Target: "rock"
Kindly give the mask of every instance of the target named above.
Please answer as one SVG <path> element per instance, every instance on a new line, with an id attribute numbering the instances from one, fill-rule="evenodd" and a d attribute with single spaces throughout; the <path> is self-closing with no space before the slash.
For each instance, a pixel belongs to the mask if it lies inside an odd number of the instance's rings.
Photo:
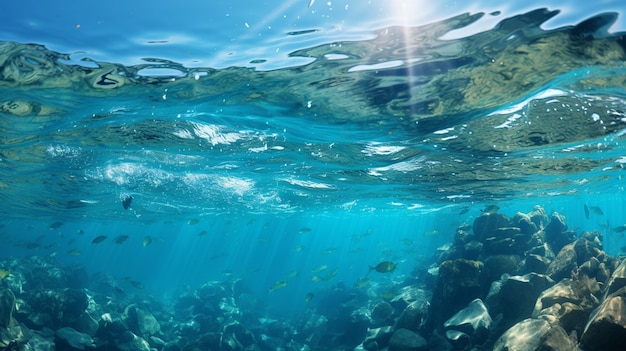
<path id="1" fill-rule="evenodd" d="M 412 331 L 406 329 L 400 328 L 395 331 L 391 337 L 389 341 L 388 346 L 389 351 L 426 351 L 428 347 L 427 341 L 420 335 Z"/>
<path id="2" fill-rule="evenodd" d="M 576 345 L 574 345 L 565 332 L 559 325 L 551 326 L 549 322 L 541 319 L 526 319 L 516 324 L 504 333 L 495 344 L 493 351 L 542 351 L 546 350 L 557 351 L 570 351 L 575 350 Z"/>
<path id="3" fill-rule="evenodd" d="M 79 289 L 65 289 L 64 294 L 63 292 L 62 307 L 63 319 L 66 321 L 70 321 L 73 319 L 77 318 L 87 309 L 88 303 L 88 299 L 87 295 L 83 290 Z"/>
<path id="4" fill-rule="evenodd" d="M 476 240 L 472 240 L 463 245 L 462 250 L 462 258 L 468 259 L 471 260 L 477 260 L 481 254 L 483 250 L 484 244 L 481 242 Z"/>
<path id="5" fill-rule="evenodd" d="M 552 247 L 555 252 L 561 250 L 562 247 L 571 242 L 568 235 L 563 234 L 567 229 L 564 216 L 557 213 L 558 212 L 553 212 L 551 216 L 549 224 L 544 228 L 546 242 Z"/>
<path id="6" fill-rule="evenodd" d="M 401 328 L 408 329 L 415 332 L 419 332 L 422 331 L 426 324 L 430 307 L 430 303 L 426 300 L 412 302 L 409 306 L 407 306 L 404 310 L 398 319 L 395 326 L 396 329 Z"/>
<path id="7" fill-rule="evenodd" d="M 99 327 L 99 323 L 87 312 L 84 312 L 77 318 L 71 323 L 67 325 L 75 329 L 80 332 L 87 334 L 94 337 Z"/>
<path id="8" fill-rule="evenodd" d="M 499 279 L 505 273 L 510 274 L 514 274 L 518 271 L 520 266 L 521 260 L 520 256 L 516 255 L 494 255 L 487 257 L 484 261 L 484 265 L 486 278 L 486 281 L 491 281 Z"/>
<path id="9" fill-rule="evenodd" d="M 386 347 L 394 331 L 391 326 L 379 327 L 381 328 L 368 329 L 367 335 L 363 343 L 363 348 L 367 350 L 377 350 L 382 349 Z"/>
<path id="10" fill-rule="evenodd" d="M 254 335 L 239 322 L 231 322 L 231 323 L 224 325 L 222 332 L 223 336 L 232 336 L 244 349 L 256 343 Z"/>
<path id="11" fill-rule="evenodd" d="M 22 350 L 25 351 L 56 351 L 56 346 L 54 340 L 54 331 L 44 328 L 43 330 L 39 331 L 34 331 L 30 339 L 24 346 Z"/>
<path id="12" fill-rule="evenodd" d="M 534 208 L 528 215 L 532 223 L 533 222 L 539 231 L 545 228 L 548 223 L 548 218 L 546 214 L 544 209 L 537 205 L 538 206 L 534 206 Z"/>
<path id="13" fill-rule="evenodd" d="M 534 310 L 537 299 L 545 289 L 554 284 L 554 282 L 548 276 L 534 273 L 530 273 L 523 276 L 510 276 L 492 283 L 486 302 L 492 314 L 495 315 L 502 314 L 504 322 L 509 326 L 518 321 L 524 319 L 529 318 Z"/>
<path id="14" fill-rule="evenodd" d="M 129 331 L 126 331 L 120 339 L 118 339 L 118 343 L 116 345 L 117 348 L 122 351 L 151 351 L 149 343 L 144 339 L 140 337 Z"/>
<path id="15" fill-rule="evenodd" d="M 532 221 L 530 216 L 523 213 L 519 212 L 515 214 L 512 220 L 513 225 L 514 225 L 520 229 L 520 232 L 529 236 L 535 233 L 538 229 L 536 224 Z"/>
<path id="16" fill-rule="evenodd" d="M 158 333 L 160 330 L 160 324 L 152 314 L 134 305 L 128 305 L 122 316 L 122 320 L 130 330 L 137 334 L 147 338 Z"/>
<path id="17" fill-rule="evenodd" d="M 0 290 L 0 348 L 5 348 L 12 344 L 20 343 L 26 341 L 30 336 L 29 330 L 23 327 L 17 322 L 13 316 L 13 314 L 15 307 L 15 296 L 10 289 L 5 288 Z"/>
<path id="18" fill-rule="evenodd" d="M 496 213 L 484 213 L 477 217 L 473 224 L 473 232 L 477 240 L 483 242 L 487 238 L 491 237 L 495 237 L 496 229 L 510 226 L 510 221 L 508 217 L 503 214 L 495 212 Z"/>
<path id="19" fill-rule="evenodd" d="M 444 323 L 444 328 L 448 330 L 455 330 L 463 333 L 469 336 L 474 343 L 478 344 L 482 344 L 487 338 L 493 321 L 484 303 L 480 299 L 476 299 L 471 302 L 463 309 L 458 312 Z M 446 333 L 446 337 L 454 344 L 456 343 L 448 337 L 448 333 Z M 454 334 L 453 337 L 463 337 L 457 334 Z"/>
<path id="20" fill-rule="evenodd" d="M 593 350 L 623 350 L 626 343 L 626 300 L 624 296 L 614 295 L 608 297 L 592 314 L 590 319 L 585 328 L 581 338 L 581 343 L 586 349 Z"/>
<path id="21" fill-rule="evenodd" d="M 530 254 L 526 256 L 524 261 L 523 266 L 521 270 L 525 273 L 536 273 L 543 274 L 547 272 L 548 267 L 551 262 L 548 258 L 544 257 L 534 254 Z"/>
<path id="22" fill-rule="evenodd" d="M 10 324 L 15 306 L 15 296 L 11 290 L 6 288 L 0 290 L 0 327 L 7 328 Z"/>
<path id="23" fill-rule="evenodd" d="M 383 301 L 376 304 L 372 310 L 371 315 L 372 319 L 376 322 L 384 322 L 392 317 L 395 311 L 393 307 L 388 303 Z"/>
<path id="24" fill-rule="evenodd" d="M 456 330 L 447 330 L 445 335 L 448 340 L 456 349 L 460 350 L 464 350 L 468 348 L 471 343 L 471 339 L 469 335 L 460 331 Z"/>
<path id="25" fill-rule="evenodd" d="M 559 252 L 555 258 L 550 264 L 547 269 L 546 274 L 550 275 L 552 279 L 556 281 L 560 281 L 561 279 L 570 277 L 572 272 L 577 268 L 577 262 L 578 260 L 575 248 L 574 249 L 575 243 L 571 243 L 564 246 Z"/>
<path id="26" fill-rule="evenodd" d="M 69 346 L 74 349 L 83 350 L 95 347 L 94 341 L 91 336 L 81 333 L 70 327 L 65 327 L 57 330 L 55 334 L 57 341 Z"/>
<path id="27" fill-rule="evenodd" d="M 576 330 L 581 333 L 590 312 L 600 303 L 593 293 L 599 293 L 599 288 L 593 279 L 585 278 L 589 281 L 564 279 L 550 288 L 543 291 L 537 300 L 532 316 L 535 318 L 541 318 L 560 323 L 563 328 L 567 331 Z"/>
<path id="28" fill-rule="evenodd" d="M 623 259 L 619 265 L 615 270 L 609 279 L 606 290 L 604 298 L 609 295 L 626 286 L 626 259 Z"/>
<path id="29" fill-rule="evenodd" d="M 483 263 L 479 261 L 474 261 L 463 259 L 444 261 L 439 268 L 439 273 L 431 305 L 431 311 L 428 323 L 429 326 L 438 326 L 468 304 L 472 300 L 482 297 L 487 291 L 486 287 Z"/>

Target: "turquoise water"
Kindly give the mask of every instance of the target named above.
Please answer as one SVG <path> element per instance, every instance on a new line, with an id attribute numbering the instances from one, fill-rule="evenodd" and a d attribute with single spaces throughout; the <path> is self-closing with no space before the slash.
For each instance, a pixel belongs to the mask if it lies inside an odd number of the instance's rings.
<path id="1" fill-rule="evenodd" d="M 84 267 L 89 274 L 106 273 L 125 283 L 126 290 L 168 301 L 209 281 L 241 281 L 271 316 L 297 319 L 318 302 L 316 298 L 340 285 L 374 298 L 397 290 L 415 279 L 414 268 L 430 266 L 435 249 L 452 242 L 456 228 L 472 222 L 486 206 L 495 204 L 509 217 L 537 206 L 566 215 L 568 226 L 577 232 L 599 230 L 604 236 L 604 250 L 611 255 L 622 254 L 626 241 L 612 229 L 625 223 L 623 169 L 626 162 L 623 136 L 626 126 L 623 3 L 606 1 L 589 10 L 576 3 L 553 5 L 536 2 L 520 7 L 480 3 L 465 6 L 445 3 L 418 11 L 410 2 L 371 1 L 366 4 L 316 1 L 208 5 L 189 1 L 173 4 L 109 3 L 105 6 L 57 2 L 50 8 L 14 2 L 2 14 L 0 146 L 1 257 L 51 256 L 63 265 Z M 383 260 L 398 263 L 392 275 L 369 270 Z M 585 217 L 584 205 L 602 209 Z M 107 236 L 101 243 L 91 243 L 99 235 Z M 127 209 L 122 202 L 132 196 Z"/>

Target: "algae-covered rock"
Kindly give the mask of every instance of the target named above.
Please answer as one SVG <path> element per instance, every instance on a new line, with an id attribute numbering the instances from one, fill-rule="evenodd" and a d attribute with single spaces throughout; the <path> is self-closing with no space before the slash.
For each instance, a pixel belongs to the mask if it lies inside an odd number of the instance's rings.
<path id="1" fill-rule="evenodd" d="M 477 217 L 473 224 L 473 232 L 476 237 L 478 241 L 483 241 L 487 238 L 496 236 L 496 230 L 500 228 L 509 227 L 510 223 L 510 219 L 505 215 L 498 212 L 486 212 Z"/>

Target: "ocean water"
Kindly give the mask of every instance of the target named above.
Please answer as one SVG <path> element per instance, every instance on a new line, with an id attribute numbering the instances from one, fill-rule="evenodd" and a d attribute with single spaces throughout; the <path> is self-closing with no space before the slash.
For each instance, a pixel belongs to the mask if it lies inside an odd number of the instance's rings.
<path id="1" fill-rule="evenodd" d="M 604 236 L 604 250 L 611 255 L 623 254 L 626 240 L 612 229 L 624 225 L 624 183 L 626 116 L 626 45 L 623 4 L 618 0 L 589 3 L 528 1 L 524 6 L 493 2 L 343 1 L 115 2 L 104 3 L 61 1 L 45 4 L 34 1 L 10 2 L 0 14 L 0 256 L 7 260 L 31 256 L 50 257 L 66 266 L 83 267 L 89 275 L 107 274 L 126 284 L 123 289 L 167 303 L 207 282 L 241 282 L 268 317 L 297 320 L 324 302 L 317 298 L 339 287 L 358 291 L 374 300 L 415 279 L 415 268 L 430 266 L 437 248 L 452 242 L 457 227 L 472 223 L 486 206 L 495 205 L 508 216 L 532 210 L 535 205 L 563 214 L 576 233 L 598 230 Z M 387 260 L 398 264 L 393 273 L 379 273 L 369 268 Z"/>

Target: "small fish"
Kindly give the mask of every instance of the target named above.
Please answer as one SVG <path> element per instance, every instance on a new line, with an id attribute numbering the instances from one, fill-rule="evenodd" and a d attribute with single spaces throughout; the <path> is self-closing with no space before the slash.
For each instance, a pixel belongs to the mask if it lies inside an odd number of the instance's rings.
<path id="1" fill-rule="evenodd" d="M 287 287 L 287 282 L 285 281 L 278 281 L 272 285 L 269 289 L 270 294 L 271 293 L 277 290 L 285 287 L 286 285 Z"/>
<path id="2" fill-rule="evenodd" d="M 194 218 L 195 219 L 189 219 L 187 222 L 188 225 L 194 225 L 199 223 L 200 222 L 199 220 Z"/>
<path id="3" fill-rule="evenodd" d="M 589 209 L 590 213 L 594 213 L 592 214 L 599 216 L 603 216 L 604 214 L 601 208 L 596 206 L 590 206 Z"/>
<path id="4" fill-rule="evenodd" d="M 291 272 L 287 275 L 286 279 L 290 279 L 295 278 L 299 276 L 299 271 L 296 270 Z"/>
<path id="5" fill-rule="evenodd" d="M 626 231 L 626 224 L 624 224 L 624 225 L 613 228 L 612 230 L 617 233 L 622 233 Z"/>
<path id="6" fill-rule="evenodd" d="M 439 234 L 439 231 L 435 229 L 436 230 L 432 230 L 424 233 L 424 236 L 434 236 Z"/>
<path id="7" fill-rule="evenodd" d="M 197 236 L 202 237 L 208 234 L 208 232 L 209 231 L 203 230 L 197 234 L 199 235 Z"/>
<path id="8" fill-rule="evenodd" d="M 308 7 L 309 8 L 311 8 L 315 2 L 315 0 L 309 0 Z"/>
<path id="9" fill-rule="evenodd" d="M 84 230 L 80 229 L 78 229 L 77 232 L 78 235 L 83 235 L 85 233 Z"/>
<path id="10" fill-rule="evenodd" d="M 0 280 L 5 279 L 6 277 L 12 273 L 12 272 L 8 270 L 0 269 Z"/>
<path id="11" fill-rule="evenodd" d="M 397 264 L 393 262 L 389 261 L 384 261 L 380 263 L 373 267 L 371 266 L 369 267 L 370 271 L 374 270 L 380 273 L 393 273 L 397 266 Z"/>
<path id="12" fill-rule="evenodd" d="M 589 216 L 590 214 L 588 206 L 585 203 L 584 205 L 584 211 L 586 219 L 589 219 Z"/>
<path id="13" fill-rule="evenodd" d="M 81 255 L 81 251 L 80 251 L 76 249 L 72 249 L 67 251 L 67 255 L 72 256 L 79 256 Z"/>
<path id="14" fill-rule="evenodd" d="M 309 302 L 313 299 L 314 295 L 312 292 L 310 292 L 306 294 L 305 298 L 305 302 Z"/>
<path id="15" fill-rule="evenodd" d="M 129 237 L 129 235 L 120 235 L 114 239 L 114 242 L 117 244 L 121 244 L 125 242 Z"/>
<path id="16" fill-rule="evenodd" d="M 104 235 L 99 235 L 92 240 L 92 244 L 97 244 L 102 242 L 108 238 L 108 236 Z"/>
<path id="17" fill-rule="evenodd" d="M 303 227 L 299 229 L 298 232 L 301 233 L 306 233 L 311 232 L 311 228 L 305 227 Z"/>
<path id="18" fill-rule="evenodd" d="M 361 278 L 355 283 L 355 287 L 358 289 L 364 288 L 370 284 L 370 279 L 368 278 Z"/>
<path id="19" fill-rule="evenodd" d="M 122 195 L 121 198 L 121 202 L 124 209 L 127 210 L 130 208 L 133 198 L 131 195 Z"/>
<path id="20" fill-rule="evenodd" d="M 499 210 L 499 206 L 495 205 L 489 205 L 484 208 L 486 209 L 480 210 L 485 214 L 491 214 L 495 213 Z"/>
<path id="21" fill-rule="evenodd" d="M 389 300 L 395 297 L 395 294 L 393 292 L 387 291 L 388 292 L 383 292 L 379 294 L 379 297 L 383 298 L 385 300 Z"/>
<path id="22" fill-rule="evenodd" d="M 302 245 L 298 245 L 294 247 L 292 251 L 295 252 L 301 252 L 305 249 L 304 248 Z"/>
<path id="23" fill-rule="evenodd" d="M 306 29 L 308 30 L 291 31 L 286 33 L 286 35 L 294 36 L 306 34 L 317 32 L 320 30 L 318 29 Z"/>
<path id="24" fill-rule="evenodd" d="M 316 283 L 324 280 L 323 279 L 323 278 L 317 275 L 313 275 L 311 278 L 312 281 Z"/>
<path id="25" fill-rule="evenodd" d="M 325 264 L 319 266 L 314 268 L 311 272 L 313 273 L 320 272 L 327 269 L 329 267 Z"/>
<path id="26" fill-rule="evenodd" d="M 145 236 L 145 237 L 142 244 L 143 246 L 144 247 L 145 247 L 151 244 L 153 240 L 151 236 Z"/>
<path id="27" fill-rule="evenodd" d="M 50 230 L 54 230 L 59 228 L 64 225 L 64 223 L 59 221 L 58 221 L 56 222 L 55 222 L 51 224 L 50 224 L 49 228 Z"/>

